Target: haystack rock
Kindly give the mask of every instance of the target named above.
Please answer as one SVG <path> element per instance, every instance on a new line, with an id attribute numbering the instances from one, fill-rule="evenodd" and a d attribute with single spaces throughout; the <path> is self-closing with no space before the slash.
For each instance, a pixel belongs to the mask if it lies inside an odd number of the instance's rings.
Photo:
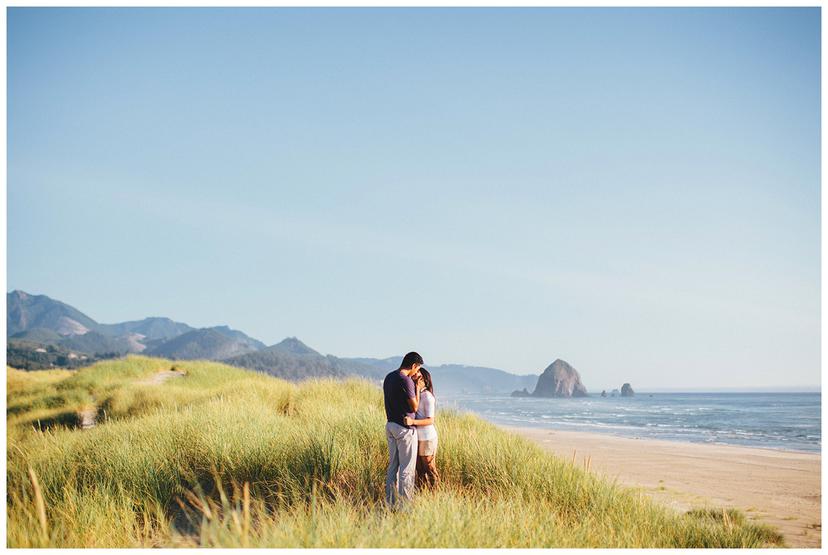
<path id="1" fill-rule="evenodd" d="M 634 392 L 630 384 L 625 382 L 622 386 L 621 391 L 621 396 L 624 397 L 630 397 L 634 396 Z"/>
<path id="2" fill-rule="evenodd" d="M 558 359 L 548 366 L 544 371 L 539 378 L 535 390 L 532 395 L 536 397 L 561 397 L 565 398 L 576 397 L 587 397 L 587 391 L 581 380 L 577 371 L 565 361 Z"/>

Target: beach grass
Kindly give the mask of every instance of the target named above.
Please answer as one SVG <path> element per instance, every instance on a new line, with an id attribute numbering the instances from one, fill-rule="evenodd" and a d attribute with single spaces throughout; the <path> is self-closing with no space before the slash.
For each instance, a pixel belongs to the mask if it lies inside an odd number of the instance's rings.
<path id="1" fill-rule="evenodd" d="M 125 359 L 104 361 L 76 372 L 7 370 L 7 510 L 8 547 L 610 547 L 762 547 L 783 545 L 781 536 L 771 528 L 748 521 L 739 512 L 712 509 L 680 514 L 658 505 L 641 492 L 616 485 L 472 415 L 450 411 L 439 412 L 440 449 L 437 459 L 443 481 L 436 490 L 421 492 L 405 510 L 389 510 L 382 501 L 387 456 L 381 391 L 365 380 L 316 380 L 294 383 L 209 361 L 174 361 L 132 355 Z M 186 375 L 158 384 L 146 383 L 147 378 L 174 366 Z M 98 425 L 79 430 L 79 414 L 93 406 Z"/>

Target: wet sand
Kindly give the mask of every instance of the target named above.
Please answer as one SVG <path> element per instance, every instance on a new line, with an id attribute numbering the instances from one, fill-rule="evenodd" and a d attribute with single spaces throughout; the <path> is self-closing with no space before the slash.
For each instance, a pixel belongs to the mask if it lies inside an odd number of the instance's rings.
<path id="1" fill-rule="evenodd" d="M 576 463 L 590 466 L 591 471 L 600 473 L 625 485 L 639 487 L 658 501 L 679 510 L 706 506 L 729 507 L 741 509 L 749 518 L 773 525 L 785 536 L 786 544 L 791 547 L 821 547 L 821 454 L 731 446 L 686 443 L 648 439 L 635 439 L 599 434 L 532 428 L 503 427 L 534 441 L 567 460 L 572 460 L 574 454 Z"/>

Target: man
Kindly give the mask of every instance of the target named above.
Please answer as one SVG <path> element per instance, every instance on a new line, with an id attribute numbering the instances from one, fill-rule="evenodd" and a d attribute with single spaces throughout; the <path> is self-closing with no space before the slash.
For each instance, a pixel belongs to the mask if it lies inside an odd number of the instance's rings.
<path id="1" fill-rule="evenodd" d="M 399 368 L 386 375 L 383 385 L 385 410 L 387 418 L 386 435 L 389 451 L 389 463 L 387 471 L 385 488 L 386 502 L 393 507 L 401 500 L 406 501 L 411 499 L 413 495 L 418 442 L 415 426 L 405 424 L 406 417 L 413 419 L 419 404 L 419 394 L 413 381 L 424 362 L 421 356 L 415 352 L 409 352 L 404 358 Z"/>

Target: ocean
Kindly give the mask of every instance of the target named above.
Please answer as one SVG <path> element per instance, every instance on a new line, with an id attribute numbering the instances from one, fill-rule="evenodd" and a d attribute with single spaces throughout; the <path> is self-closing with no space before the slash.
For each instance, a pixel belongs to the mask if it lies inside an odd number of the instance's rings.
<path id="1" fill-rule="evenodd" d="M 591 396 L 579 399 L 514 398 L 506 395 L 494 396 L 453 395 L 438 399 L 438 406 L 473 412 L 496 424 L 601 433 L 634 438 L 648 438 L 701 443 L 724 444 L 812 452 L 821 452 L 821 393 L 638 393 L 631 398 Z"/>

